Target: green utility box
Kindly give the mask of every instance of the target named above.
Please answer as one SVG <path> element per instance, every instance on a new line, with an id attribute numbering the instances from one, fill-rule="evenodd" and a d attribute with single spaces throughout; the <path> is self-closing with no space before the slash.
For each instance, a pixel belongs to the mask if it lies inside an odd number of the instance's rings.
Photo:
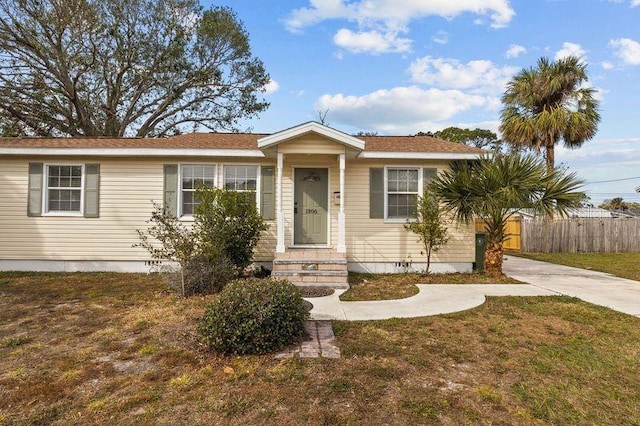
<path id="1" fill-rule="evenodd" d="M 475 239 L 475 257 L 474 270 L 478 272 L 484 272 L 485 255 L 485 251 L 487 242 L 487 234 L 483 232 L 477 232 Z"/>

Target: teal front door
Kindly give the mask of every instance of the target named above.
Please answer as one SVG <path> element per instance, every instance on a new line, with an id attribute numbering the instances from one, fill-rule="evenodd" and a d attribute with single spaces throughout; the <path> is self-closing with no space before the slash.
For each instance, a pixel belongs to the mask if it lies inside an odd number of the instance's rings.
<path id="1" fill-rule="evenodd" d="M 296 168 L 294 172 L 294 244 L 299 245 L 324 245 L 328 243 L 327 234 L 328 236 L 328 169 L 324 168 Z"/>

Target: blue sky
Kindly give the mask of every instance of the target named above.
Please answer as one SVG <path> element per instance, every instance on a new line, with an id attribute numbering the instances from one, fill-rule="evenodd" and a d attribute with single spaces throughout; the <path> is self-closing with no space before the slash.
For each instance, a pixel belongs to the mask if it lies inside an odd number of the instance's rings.
<path id="1" fill-rule="evenodd" d="M 451 125 L 497 130 L 500 111 L 500 98 L 506 81 L 522 68 L 533 66 L 540 56 L 555 58 L 569 54 L 581 56 L 588 65 L 591 85 L 596 89 L 601 102 L 602 119 L 597 136 L 577 150 L 557 149 L 556 160 L 565 164 L 588 183 L 584 188 L 596 204 L 607 198 L 620 196 L 630 201 L 640 201 L 640 194 L 633 190 L 640 185 L 640 0 L 292 0 L 226 0 L 215 4 L 232 6 L 247 28 L 255 54 L 263 60 L 272 79 L 265 96 L 272 106 L 258 118 L 243 124 L 257 132 L 274 132 L 306 121 L 318 119 L 318 111 L 327 111 L 326 122 L 333 127 L 348 132 L 375 131 L 381 134 L 411 134 L 421 131 L 435 131 Z"/>

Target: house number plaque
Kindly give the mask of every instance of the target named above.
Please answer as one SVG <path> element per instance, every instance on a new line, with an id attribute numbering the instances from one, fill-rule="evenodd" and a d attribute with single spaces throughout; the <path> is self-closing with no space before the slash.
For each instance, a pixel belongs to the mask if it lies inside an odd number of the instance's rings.
<path id="1" fill-rule="evenodd" d="M 305 213 L 308 214 L 318 214 L 318 209 L 313 209 L 309 208 L 305 210 Z"/>

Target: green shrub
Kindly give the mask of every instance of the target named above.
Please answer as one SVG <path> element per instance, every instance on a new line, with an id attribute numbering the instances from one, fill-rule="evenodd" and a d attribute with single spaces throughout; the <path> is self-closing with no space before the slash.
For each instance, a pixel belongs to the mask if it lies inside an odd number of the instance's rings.
<path id="1" fill-rule="evenodd" d="M 229 259 L 238 270 L 241 271 L 251 264 L 254 250 L 259 241 L 261 233 L 269 227 L 264 221 L 257 209 L 254 192 L 239 192 L 214 188 L 199 187 L 196 193 L 199 204 L 196 208 L 194 225 L 200 242 L 202 251 L 211 256 L 223 256 Z"/>
<path id="2" fill-rule="evenodd" d="M 259 354 L 273 352 L 293 343 L 305 335 L 304 322 L 309 316 L 299 289 L 287 281 L 272 279 L 249 279 L 232 281 L 220 293 L 218 299 L 209 306 L 198 329 L 207 345 L 215 351 L 228 354 Z"/>

